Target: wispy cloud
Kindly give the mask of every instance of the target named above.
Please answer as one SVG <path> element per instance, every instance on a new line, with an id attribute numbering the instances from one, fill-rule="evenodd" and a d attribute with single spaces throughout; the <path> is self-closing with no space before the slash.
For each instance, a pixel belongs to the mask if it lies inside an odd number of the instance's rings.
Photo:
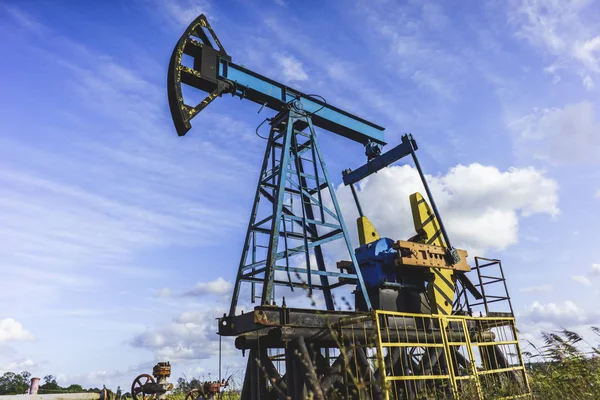
<path id="1" fill-rule="evenodd" d="M 600 35 L 598 35 L 598 11 L 593 2 L 586 0 L 560 1 L 548 0 L 517 0 L 512 2 L 509 20 L 515 28 L 517 37 L 525 39 L 534 46 L 555 56 L 553 63 L 554 69 L 558 66 L 573 66 L 572 70 L 582 76 L 582 83 L 589 89 L 593 86 L 592 79 L 588 73 L 596 74 L 600 72 Z"/>
<path id="2" fill-rule="evenodd" d="M 600 128 L 594 105 L 586 100 L 580 103 L 568 104 L 562 108 L 542 109 L 536 109 L 512 122 L 508 125 L 515 135 L 515 147 L 525 155 L 533 153 L 534 157 L 548 162 L 552 164 L 594 164 L 598 162 L 597 155 L 600 150 L 600 136 L 598 132 Z"/>
<path id="3" fill-rule="evenodd" d="M 455 101 L 458 96 L 459 77 L 464 72 L 462 58 L 458 52 L 448 52 L 446 48 L 440 45 L 439 41 L 427 35 L 445 27 L 447 34 L 450 30 L 447 26 L 448 19 L 440 5 L 427 2 L 415 6 L 403 5 L 389 1 L 384 1 L 377 4 L 357 2 L 357 8 L 364 17 L 371 36 L 384 45 L 387 63 L 390 67 L 387 72 L 394 73 L 403 78 L 411 78 L 426 93 L 431 93 L 445 100 Z"/>
<path id="4" fill-rule="evenodd" d="M 25 12 L 16 7 L 6 6 L 4 8 L 7 13 L 20 25 L 25 28 L 31 31 L 41 34 L 48 31 L 47 27 Z"/>
<path id="5" fill-rule="evenodd" d="M 184 292 L 183 295 L 188 296 L 200 296 L 213 295 L 222 296 L 230 294 L 233 288 L 233 284 L 231 282 L 227 281 L 221 277 L 220 277 L 213 281 L 203 282 L 197 283 L 193 288 L 189 290 Z"/>
<path id="6" fill-rule="evenodd" d="M 397 104 L 391 100 L 391 96 L 374 87 L 364 78 L 365 74 L 357 70 L 357 65 L 331 53 L 327 48 L 301 32 L 298 26 L 293 31 L 276 17 L 270 17 L 265 20 L 265 25 L 278 40 L 279 45 L 287 47 L 305 61 L 321 75 L 325 74 L 328 79 L 327 92 L 336 94 L 333 99 L 329 97 L 328 102 L 344 107 L 367 118 L 371 115 L 383 115 L 395 122 L 405 122 L 404 113 L 398 109 Z M 309 82 L 308 90 L 323 94 L 313 83 Z M 349 100 L 352 96 L 362 102 Z M 323 81 L 321 77 L 317 82 Z"/>
<path id="7" fill-rule="evenodd" d="M 211 2 L 204 0 L 147 0 L 146 2 L 150 9 L 154 12 L 158 10 L 157 14 L 173 27 L 183 28 L 190 24 L 193 20 L 201 14 L 206 14 L 210 15 L 212 9 Z"/>
<path id="8" fill-rule="evenodd" d="M 210 193 L 208 188 L 218 184 L 231 186 L 235 190 L 237 177 L 244 176 L 254 168 L 247 168 L 239 154 L 218 148 L 209 141 L 218 135 L 222 138 L 235 135 L 236 121 L 207 114 L 206 119 L 213 122 L 204 136 L 207 140 L 179 145 L 162 108 L 162 90 L 133 70 L 90 50 L 84 50 L 87 54 L 86 61 L 79 63 L 58 52 L 53 57 L 67 68 L 67 73 L 74 73 L 72 88 L 87 109 L 100 115 L 87 120 L 89 125 L 95 120 L 101 124 L 97 129 L 90 125 L 85 134 L 73 141 L 66 135 L 61 156 L 30 146 L 26 146 L 14 140 L 4 140 L 1 152 L 5 156 L 0 180 L 2 184 L 2 204 L 7 213 L 0 235 L 11 250 L 6 259 L 14 265 L 22 267 L 45 264 L 63 270 L 68 267 L 94 264 L 109 267 L 127 260 L 139 249 L 174 245 L 209 244 L 225 233 L 243 224 L 243 217 L 236 218 L 229 207 L 224 209 L 218 193 Z M 100 144 L 94 134 L 104 131 L 105 124 L 111 124 L 111 130 L 104 132 L 104 140 Z M 49 44 L 60 39 L 49 35 L 46 39 Z"/>
<path id="9" fill-rule="evenodd" d="M 542 285 L 532 286 L 520 288 L 519 291 L 523 293 L 543 293 L 550 292 L 553 290 L 553 286 L 548 284 L 544 284 Z"/>
<path id="10" fill-rule="evenodd" d="M 275 53 L 274 57 L 277 61 L 282 71 L 283 76 L 286 81 L 291 82 L 295 82 L 304 81 L 308 80 L 308 76 L 303 67 L 302 63 L 297 59 L 293 56 L 281 53 Z"/>
<path id="11" fill-rule="evenodd" d="M 574 281 L 580 284 L 588 287 L 592 285 L 592 283 L 589 278 L 583 275 L 576 275 L 572 276 L 572 278 Z"/>
<path id="12" fill-rule="evenodd" d="M 13 21 L 25 30 L 20 39 L 33 44 L 27 48 L 50 68 L 70 106 L 50 102 L 46 107 L 53 116 L 45 121 L 40 140 L 34 140 L 37 133 L 4 119 L 0 128 L 4 134 L 0 141 L 0 207 L 3 211 L 0 238 L 3 242 L 0 257 L 4 260 L 3 281 L 7 287 L 0 295 L 0 302 L 25 319 L 40 321 L 32 310 L 52 311 L 66 328 L 84 332 L 85 319 L 106 311 L 116 302 L 132 302 L 114 316 L 114 334 L 110 340 L 127 343 L 132 332 L 139 331 L 139 325 L 119 321 L 124 313 L 146 313 L 134 308 L 144 301 L 154 301 L 150 288 L 164 282 L 164 276 L 172 273 L 173 253 L 220 243 L 247 223 L 246 207 L 237 200 L 254 184 L 257 167 L 248 163 L 265 143 L 254 139 L 254 129 L 233 116 L 207 110 L 195 124 L 196 129 L 183 139 L 177 138 L 168 114 L 163 75 L 154 76 L 132 57 L 127 65 L 106 54 L 99 48 L 91 49 L 84 44 L 62 36 L 21 10 L 19 16 L 28 19 L 28 24 L 12 15 Z M 26 338 L 29 331 L 16 329 L 18 322 L 3 321 L 1 338 Z M 86 382 L 121 378 L 119 372 L 97 371 L 84 376 Z M 124 298 L 114 292 L 126 284 L 132 293 Z M 44 48 L 36 46 L 42 27 L 44 32 Z M 37 339 L 49 349 L 48 332 Z M 25 356 L 5 362 L 16 363 L 29 358 Z M 46 96 L 43 85 L 39 95 Z"/>

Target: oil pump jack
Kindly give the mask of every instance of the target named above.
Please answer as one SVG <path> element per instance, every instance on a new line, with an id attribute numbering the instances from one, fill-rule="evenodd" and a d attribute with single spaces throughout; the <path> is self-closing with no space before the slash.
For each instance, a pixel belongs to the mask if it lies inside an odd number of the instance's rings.
<path id="1" fill-rule="evenodd" d="M 467 263 L 468 252 L 452 246 L 417 157 L 418 146 L 412 134 L 403 135 L 400 144 L 385 153 L 384 128 L 335 107 L 318 95 L 307 94 L 234 63 L 203 14 L 191 23 L 175 46 L 168 70 L 168 99 L 177 134 L 182 137 L 191 129 L 191 120 L 215 99 L 227 93 L 273 110 L 265 151 L 228 314 L 218 319 L 218 335 L 236 337 L 235 344 L 248 358 L 241 394 L 243 400 L 274 399 L 335 398 L 358 399 L 411 399 L 484 398 L 490 390 L 515 399 L 531 397 L 518 340 L 513 312 L 500 260 L 475 257 L 475 269 Z M 419 174 L 426 194 L 414 193 L 409 198 L 416 233 L 405 241 L 381 236 L 363 212 L 354 184 L 402 159 L 411 159 Z M 359 212 L 358 225 L 359 247 L 354 249 L 318 140 L 317 128 L 343 137 L 364 146 L 367 162 L 354 170 L 348 169 L 341 174 L 344 184 L 350 187 Z M 276 288 L 306 292 L 311 297 L 320 292 L 324 307 L 295 307 L 276 295 Z M 183 85 L 209 93 L 198 105 L 188 105 L 183 98 Z M 346 252 L 345 259 L 331 265 L 324 248 L 334 242 Z M 241 294 L 248 294 L 252 302 L 259 299 L 261 303 L 245 313 L 237 310 Z M 335 301 L 347 295 L 354 297 L 354 306 L 342 311 Z M 468 274 L 478 276 L 475 284 L 468 278 Z M 503 311 L 494 310 L 497 303 L 505 307 Z"/>

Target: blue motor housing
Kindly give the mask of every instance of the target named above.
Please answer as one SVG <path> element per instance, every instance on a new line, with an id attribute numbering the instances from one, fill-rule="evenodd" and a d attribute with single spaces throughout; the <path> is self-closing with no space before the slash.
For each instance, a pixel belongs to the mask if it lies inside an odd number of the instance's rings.
<path id="1" fill-rule="evenodd" d="M 378 240 L 367 244 L 355 249 L 355 255 L 367 289 L 369 289 L 381 287 L 384 282 L 396 282 L 396 270 L 394 261 L 397 255 L 397 251 L 392 247 L 394 240 L 387 238 L 382 238 Z"/>

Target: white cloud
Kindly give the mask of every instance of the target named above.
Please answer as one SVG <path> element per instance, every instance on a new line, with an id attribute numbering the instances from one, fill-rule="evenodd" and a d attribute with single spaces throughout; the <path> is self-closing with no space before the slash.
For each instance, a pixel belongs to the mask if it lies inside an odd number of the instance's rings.
<path id="1" fill-rule="evenodd" d="M 598 190 L 597 190 L 595 194 L 595 198 L 600 198 L 600 189 Z"/>
<path id="2" fill-rule="evenodd" d="M 168 288 L 163 288 L 157 291 L 157 297 L 168 297 L 172 294 L 172 290 L 171 289 L 167 287 Z"/>
<path id="3" fill-rule="evenodd" d="M 23 341 L 34 340 L 34 335 L 23 327 L 21 323 L 12 318 L 5 318 L 0 320 L 0 343 L 10 341 Z"/>
<path id="4" fill-rule="evenodd" d="M 575 43 L 574 50 L 574 55 L 590 70 L 594 72 L 600 72 L 600 34 L 592 38 L 581 42 Z"/>
<path id="5" fill-rule="evenodd" d="M 562 108 L 535 110 L 531 113 L 522 117 L 508 126 L 516 133 L 516 146 L 529 154 L 533 151 L 535 157 L 557 164 L 594 162 L 598 161 L 597 155 L 600 150 L 600 124 L 596 118 L 594 107 L 591 103 L 585 101 L 579 103 L 569 104 Z"/>
<path id="6" fill-rule="evenodd" d="M 193 288 L 188 291 L 184 292 L 184 295 L 189 296 L 219 295 L 220 296 L 227 295 L 231 293 L 233 286 L 231 282 L 227 281 L 221 277 L 215 279 L 217 280 L 206 282 L 200 282 L 196 284 L 194 288 Z"/>
<path id="7" fill-rule="evenodd" d="M 553 286 L 549 284 L 545 284 L 541 285 L 533 286 L 521 288 L 518 290 L 523 293 L 539 293 L 550 292 L 553 290 Z"/>
<path id="8" fill-rule="evenodd" d="M 574 302 L 568 300 L 561 303 L 549 303 L 543 304 L 535 300 L 524 312 L 520 314 L 517 320 L 523 319 L 526 324 L 549 323 L 556 327 L 565 327 L 567 328 L 580 325 L 596 324 L 600 322 L 600 314 L 586 311 L 577 306 Z"/>
<path id="9" fill-rule="evenodd" d="M 594 275 L 600 275 L 600 264 L 596 263 L 593 263 L 591 267 L 591 274 Z"/>
<path id="10" fill-rule="evenodd" d="M 308 76 L 303 67 L 302 63 L 298 59 L 293 56 L 287 54 L 279 53 L 275 53 L 274 57 L 278 64 L 281 69 L 281 73 L 286 81 L 293 82 L 304 81 L 308 80 Z"/>
<path id="11" fill-rule="evenodd" d="M 26 359 L 22 359 L 18 361 L 13 361 L 5 363 L 0 363 L 0 373 L 9 372 L 16 372 L 16 373 L 30 369 L 33 367 L 37 366 L 37 363 L 32 360 L 28 358 Z"/>
<path id="12" fill-rule="evenodd" d="M 575 281 L 585 286 L 591 286 L 592 284 L 592 283 L 589 278 L 583 275 L 575 275 L 571 278 Z"/>
<path id="13" fill-rule="evenodd" d="M 586 75 L 582 80 L 585 87 L 588 91 L 590 91 L 594 89 L 595 85 L 593 79 L 588 75 Z"/>
<path id="14" fill-rule="evenodd" d="M 206 359 L 219 353 L 219 338 L 216 333 L 217 327 L 216 316 L 223 315 L 224 309 L 219 307 L 200 311 L 192 311 L 184 312 L 170 323 L 147 331 L 135 336 L 132 341 L 132 346 L 151 350 L 155 355 L 156 359 L 167 360 L 174 362 L 184 360 L 195 360 Z M 222 341 L 224 352 L 230 353 L 233 349 L 231 341 L 226 339 Z"/>
<path id="15" fill-rule="evenodd" d="M 503 172 L 494 167 L 477 164 L 467 166 L 459 165 L 451 169 L 447 174 L 434 177 L 426 177 L 454 246 L 465 248 L 476 255 L 490 248 L 503 249 L 518 242 L 519 217 L 542 213 L 552 215 L 558 214 L 557 183 L 547 177 L 541 172 L 532 168 L 512 169 Z M 361 181 L 358 193 L 365 215 L 369 217 L 381 235 L 397 239 L 406 239 L 414 234 L 414 230 L 409 201 L 409 195 L 417 191 L 424 193 L 417 171 L 408 165 L 389 167 Z M 353 199 L 349 189 L 342 186 L 338 190 L 338 196 L 346 221 L 354 221 L 357 216 Z M 354 223 L 349 223 L 350 228 L 356 237 Z"/>

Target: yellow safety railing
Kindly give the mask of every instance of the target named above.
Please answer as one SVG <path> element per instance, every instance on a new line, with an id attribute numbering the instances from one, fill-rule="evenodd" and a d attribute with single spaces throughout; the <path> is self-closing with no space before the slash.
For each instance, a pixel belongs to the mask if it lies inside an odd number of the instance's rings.
<path id="1" fill-rule="evenodd" d="M 379 372 L 378 379 L 384 391 L 384 399 L 407 399 L 416 398 L 439 399 L 453 398 L 466 400 L 495 398 L 502 399 L 532 398 L 519 345 L 514 317 L 480 317 L 413 314 L 378 310 L 373 312 L 377 342 L 377 368 Z"/>

